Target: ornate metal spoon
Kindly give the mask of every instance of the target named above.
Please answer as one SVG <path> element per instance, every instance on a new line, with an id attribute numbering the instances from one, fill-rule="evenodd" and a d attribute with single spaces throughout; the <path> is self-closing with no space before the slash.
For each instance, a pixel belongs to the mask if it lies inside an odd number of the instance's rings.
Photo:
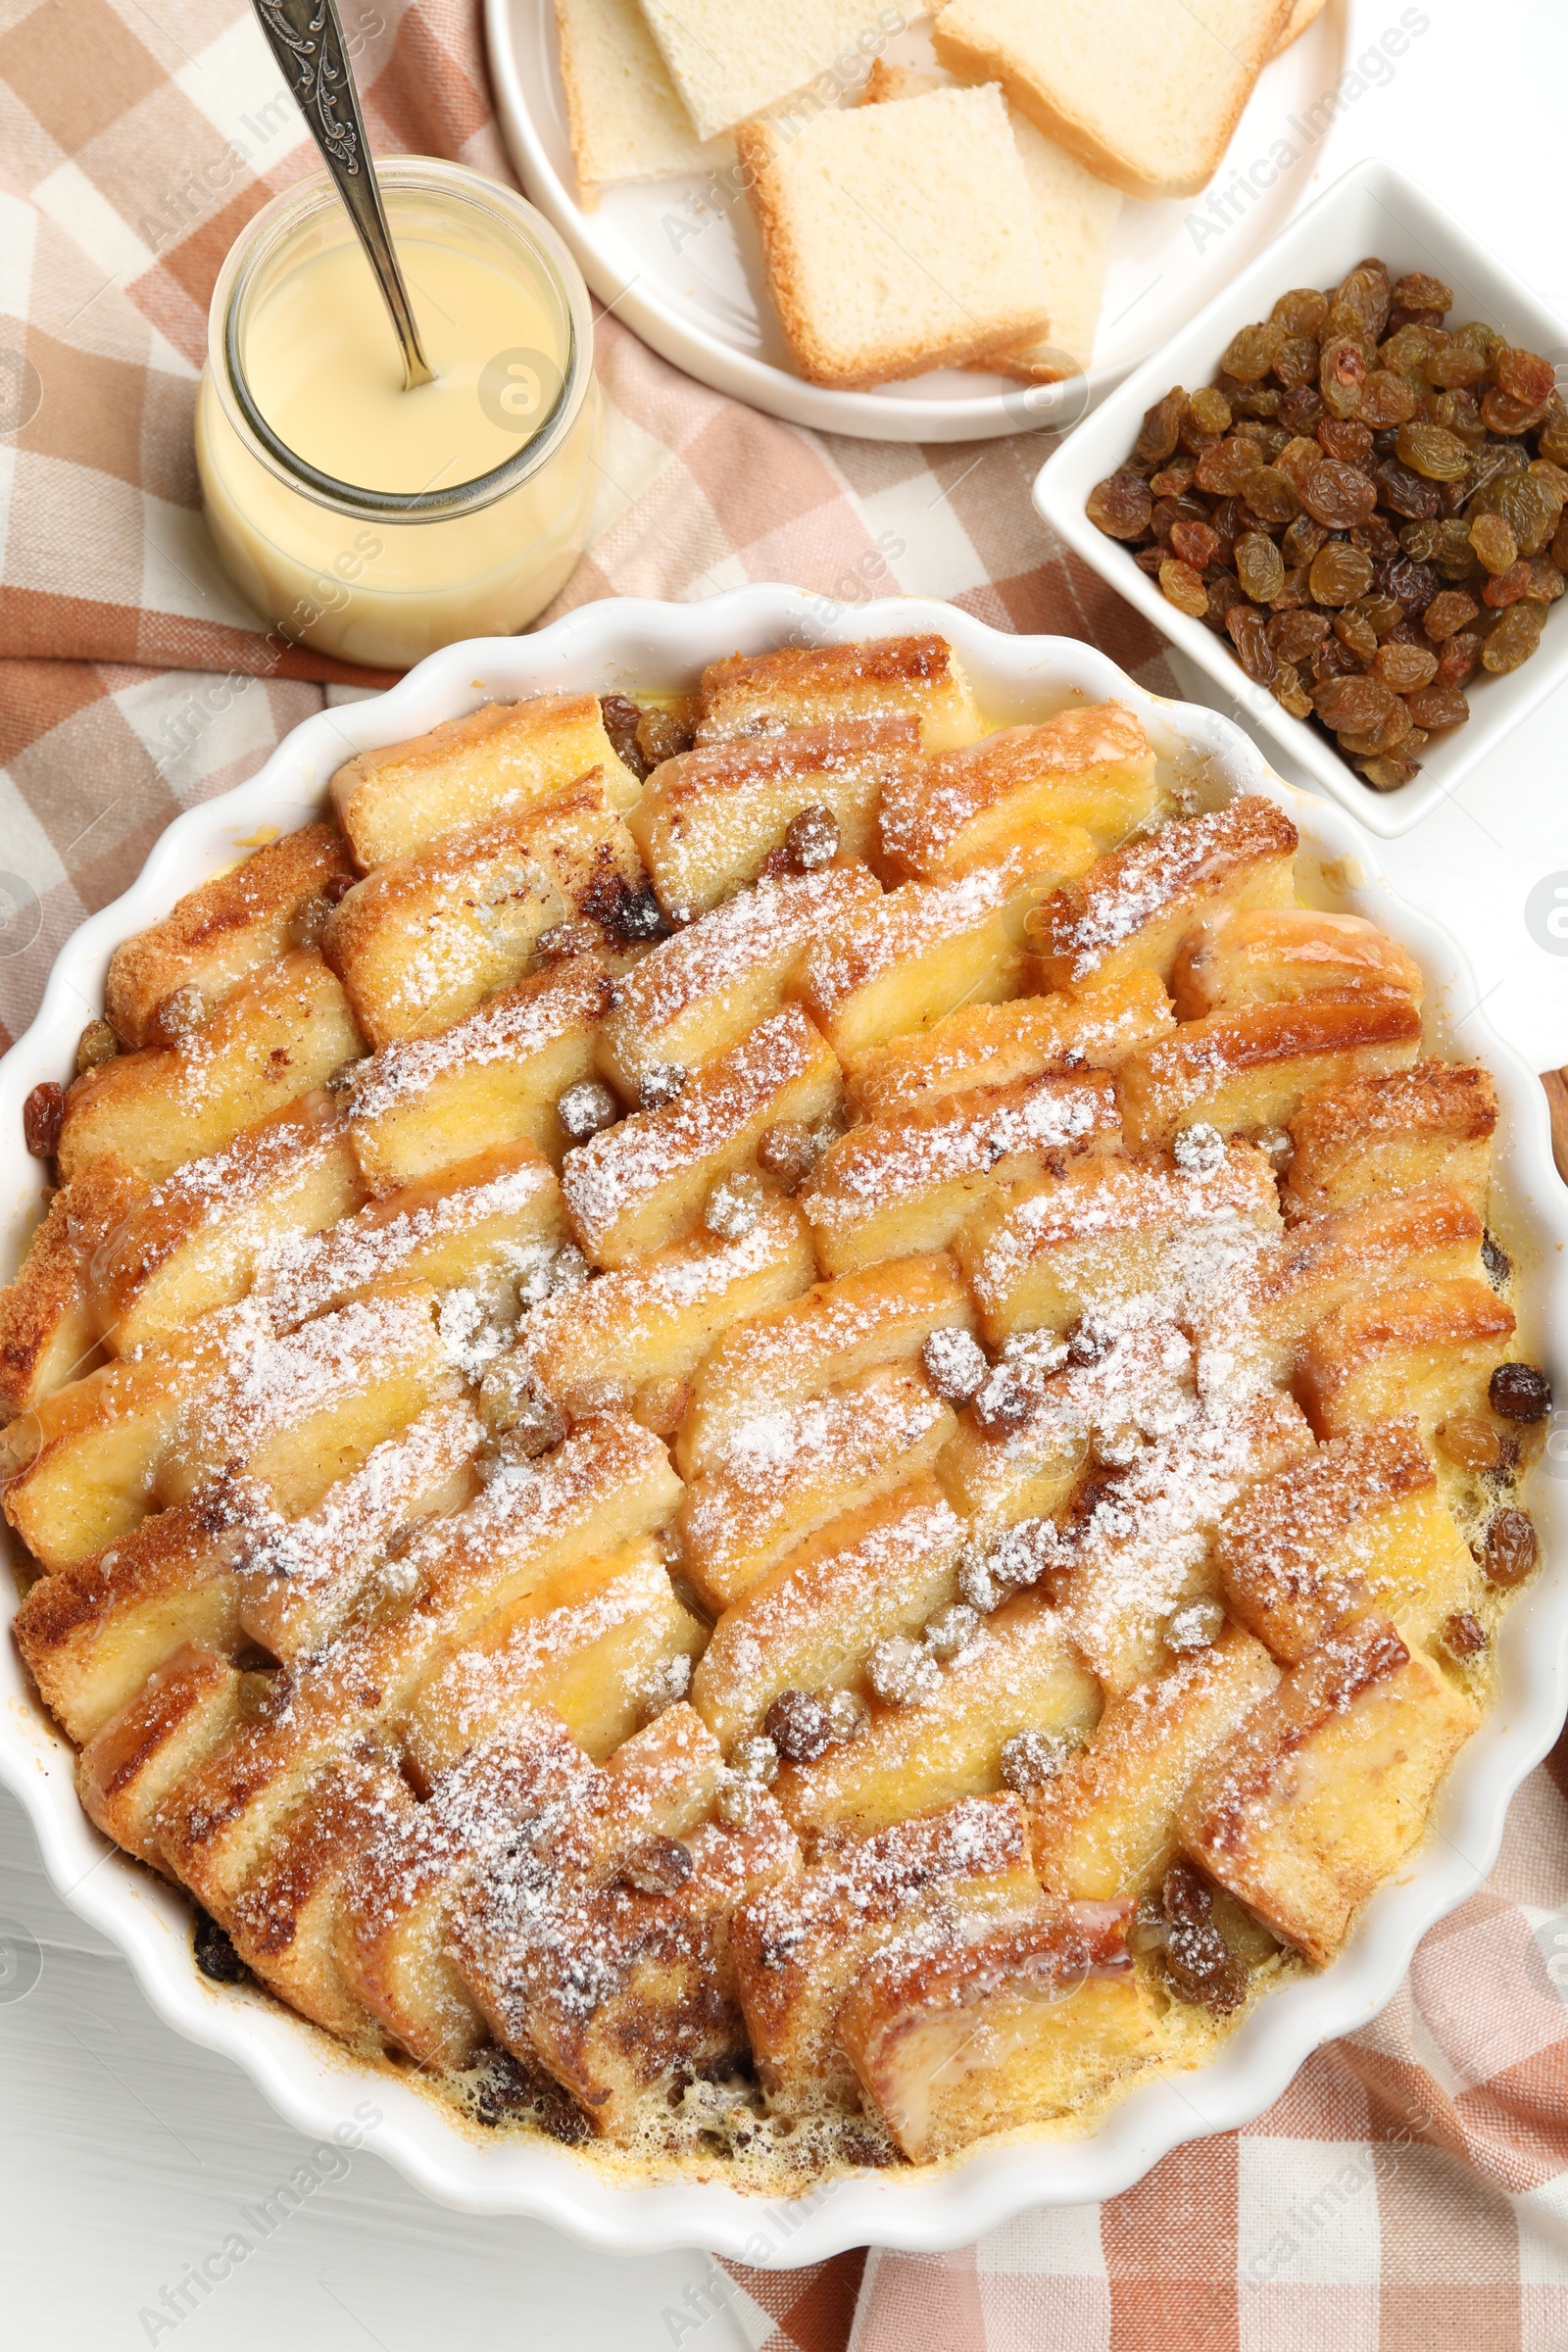
<path id="1" fill-rule="evenodd" d="M 407 390 L 435 380 L 423 354 L 410 299 L 391 237 L 335 0 L 252 0 L 259 21 L 356 229 L 383 296 L 402 354 Z"/>

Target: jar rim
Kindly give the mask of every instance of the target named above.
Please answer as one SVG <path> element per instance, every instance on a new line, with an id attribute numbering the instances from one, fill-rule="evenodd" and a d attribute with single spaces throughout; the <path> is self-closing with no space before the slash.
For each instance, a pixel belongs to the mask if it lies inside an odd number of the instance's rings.
<path id="1" fill-rule="evenodd" d="M 484 473 L 444 489 L 408 493 L 378 491 L 344 481 L 315 466 L 284 443 L 261 414 L 246 379 L 239 344 L 240 314 L 262 269 L 286 239 L 315 216 L 340 206 L 337 192 L 325 171 L 309 174 L 256 215 L 229 251 L 214 290 L 209 322 L 209 366 L 228 420 L 251 455 L 287 487 L 328 509 L 360 520 L 417 524 L 449 520 L 480 511 L 523 484 L 549 461 L 576 420 L 591 377 L 592 322 L 586 286 L 564 243 L 550 223 L 516 192 L 442 158 L 379 157 L 375 166 L 385 193 L 438 193 L 485 213 L 514 240 L 520 235 L 535 251 L 563 303 L 568 343 L 560 390 L 542 423 L 515 454 Z"/>

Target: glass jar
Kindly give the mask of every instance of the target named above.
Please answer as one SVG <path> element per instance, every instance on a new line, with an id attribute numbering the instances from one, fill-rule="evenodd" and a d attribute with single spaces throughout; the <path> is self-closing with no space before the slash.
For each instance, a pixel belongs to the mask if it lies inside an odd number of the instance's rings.
<path id="1" fill-rule="evenodd" d="M 402 669 L 437 648 L 469 636 L 513 633 L 531 621 L 564 585 L 585 546 L 596 482 L 600 417 L 587 289 L 566 248 L 549 223 L 515 193 L 436 158 L 396 158 L 377 163 L 386 208 L 428 353 L 465 431 L 450 463 L 462 478 L 382 490 L 346 480 L 286 445 L 262 406 L 282 416 L 276 387 L 287 384 L 305 290 L 335 284 L 361 297 L 360 280 L 319 274 L 359 268 L 375 292 L 346 213 L 324 172 L 277 197 L 249 223 L 227 257 L 211 301 L 208 356 L 197 402 L 196 450 L 206 513 L 222 561 L 243 595 L 288 638 L 359 664 Z M 387 416 L 389 387 L 409 401 L 385 313 L 365 319 L 378 411 L 359 376 L 295 437 L 354 460 L 362 395 L 367 452 Z M 457 306 L 440 303 L 443 275 L 469 290 L 495 272 L 501 334 L 526 318 L 528 343 L 493 351 L 464 349 Z M 464 464 L 464 448 L 480 452 L 481 471 Z"/>

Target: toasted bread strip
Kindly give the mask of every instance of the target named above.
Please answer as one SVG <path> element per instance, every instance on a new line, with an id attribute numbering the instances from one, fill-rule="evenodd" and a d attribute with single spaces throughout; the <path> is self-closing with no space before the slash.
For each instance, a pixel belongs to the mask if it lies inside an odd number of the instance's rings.
<path id="1" fill-rule="evenodd" d="M 643 1536 L 601 1560 L 563 1569 L 534 1591 L 491 1614 L 471 1639 L 428 1675 L 413 1697 L 406 1735 L 409 1763 L 426 1790 L 464 1754 L 503 1726 L 521 1707 L 548 1706 L 561 1716 L 585 1753 L 600 1761 L 636 1729 L 674 1660 L 699 1654 L 706 1630 L 678 1603 L 656 1545 Z"/>
<path id="2" fill-rule="evenodd" d="M 847 1996 L 837 2022 L 840 2042 L 869 2099 L 906 2158 L 927 2162 L 988 2134 L 1080 2108 L 1119 2078 L 1153 2060 L 1157 2050 L 1155 2002 L 1134 1973 L 1124 1938 L 1131 1908 L 1127 1903 L 1042 1903 L 1033 1919 L 991 1928 L 968 1940 L 911 1937 L 910 1946 L 876 1954 Z"/>
<path id="3" fill-rule="evenodd" d="M 793 1412 L 826 1392 L 886 1364 L 912 1367 L 926 1339 L 937 1329 L 972 1329 L 974 1310 L 951 1257 L 939 1252 L 873 1265 L 835 1280 L 818 1282 L 804 1295 L 738 1322 L 714 1345 L 700 1368 L 677 1445 L 677 1460 L 685 1477 L 722 1458 L 744 1425 L 761 1418 Z"/>
<path id="4" fill-rule="evenodd" d="M 394 1602 L 405 1587 L 401 1558 L 422 1522 L 466 1506 L 477 1491 L 472 1459 L 484 1440 L 484 1427 L 466 1400 L 439 1403 L 376 1445 L 359 1465 L 330 1486 L 313 1509 L 289 1522 L 270 1508 L 261 1524 L 248 1528 L 236 1559 L 240 1623 L 248 1636 L 286 1664 L 322 1650 L 354 1615 L 381 1598 Z M 171 1512 L 148 1524 L 156 1529 Z"/>
<path id="5" fill-rule="evenodd" d="M 1293 865 L 1299 838 L 1292 821 L 1267 799 L 1246 795 L 1207 814 L 1172 823 L 1101 858 L 1080 882 L 1067 881 L 1041 904 L 1030 928 L 1037 955 L 1025 984 L 1043 991 L 1112 978 L 1132 968 L 1153 969 L 1168 986 L 1182 938 L 1201 917 L 1217 911 L 1287 906 L 1293 902 Z"/>
<path id="6" fill-rule="evenodd" d="M 1222 1521 L 1215 1546 L 1222 1591 L 1230 1608 L 1283 1663 L 1294 1665 L 1348 1618 L 1374 1608 L 1393 1619 L 1407 1642 L 1421 1642 L 1471 1599 L 1477 1580 L 1473 1561 L 1439 1490 L 1436 1472 L 1413 1420 L 1405 1418 L 1349 1431 L 1298 1464 L 1251 1488 Z"/>
<path id="7" fill-rule="evenodd" d="M 988 1618 L 969 1648 L 942 1670 L 934 1696 L 907 1706 L 876 1705 L 865 1735 L 809 1764 L 785 1766 L 773 1788 L 780 1805 L 801 1834 L 831 1829 L 866 1834 L 915 1812 L 993 1792 L 1001 1786 L 1001 1750 L 1021 1730 L 1087 1732 L 1099 1717 L 1100 1688 L 1081 1663 L 1062 1617 L 1034 1594 L 1022 1593 Z"/>
<path id="8" fill-rule="evenodd" d="M 268 1516 L 265 1496 L 226 1482 L 147 1519 L 100 1552 L 38 1579 L 23 1601 L 13 1622 L 16 1641 L 39 1690 L 73 1740 L 87 1742 L 175 1652 L 188 1644 L 232 1657 L 240 1637 L 238 1560 L 256 1524 Z"/>
<path id="9" fill-rule="evenodd" d="M 127 1704 L 106 1722 L 81 1751 L 77 1761 L 77 1790 L 90 1820 L 120 1846 L 170 1877 L 159 1830 L 159 1815 L 170 1794 L 230 1738 L 265 1699 L 269 1677 L 239 1672 L 218 1653 L 188 1644 L 170 1656 Z"/>
<path id="10" fill-rule="evenodd" d="M 1287 1216 L 1335 1210 L 1437 1184 L 1467 1197 L 1484 1219 L 1487 1213 L 1492 1140 L 1498 1115 L 1494 1082 L 1485 1068 L 1426 1060 L 1406 1069 L 1324 1087 L 1305 1098 L 1290 1121 L 1293 1154 L 1283 1197 Z"/>
<path id="11" fill-rule="evenodd" d="M 880 821 L 882 854 L 897 867 L 919 878 L 934 879 L 1053 836 L 1058 827 L 1086 830 L 1100 852 L 1114 849 L 1157 811 L 1160 798 L 1153 754 L 1140 720 L 1124 705 L 1111 703 L 1070 709 L 1040 724 L 1004 729 L 934 759 L 925 772 L 896 778 L 884 793 Z"/>
<path id="12" fill-rule="evenodd" d="M 1507 1355 L 1516 1325 L 1513 1311 L 1481 1281 L 1458 1278 L 1392 1286 L 1346 1301 L 1314 1326 L 1301 1345 L 1298 1377 L 1298 1393 L 1320 1438 L 1329 1438 L 1370 1421 L 1383 1421 L 1413 1410 L 1425 1437 L 1457 1413 L 1482 1409 L 1491 1375 Z"/>
<path id="13" fill-rule="evenodd" d="M 563 1292 L 532 1309 L 519 1333 L 519 1356 L 537 1390 L 571 1413 L 630 1400 L 644 1381 L 685 1381 L 733 1323 L 794 1298 L 815 1281 L 816 1267 L 808 1229 L 793 1202 L 770 1199 L 753 1229 L 731 1241 L 704 1230 L 646 1254 L 575 1291 Z"/>
<path id="14" fill-rule="evenodd" d="M 562 1094 L 592 1074 L 596 1025 L 613 997 L 611 977 L 595 956 L 581 956 L 516 984 L 434 1038 L 402 1040 L 367 1060 L 355 1072 L 344 1099 L 356 1152 L 374 1197 L 467 1161 L 480 1138 L 493 1145 L 526 1140 L 558 1166 L 567 1142 L 555 1108 Z"/>
<path id="15" fill-rule="evenodd" d="M 844 865 L 798 877 L 768 879 L 721 904 L 656 948 L 618 981 L 616 1005 L 606 1019 L 600 1042 L 600 1066 L 629 1102 L 636 1103 L 641 1080 L 651 1070 L 693 1067 L 738 1042 L 758 1022 L 776 1012 L 813 939 L 841 917 L 880 897 L 879 887 L 866 867 Z"/>
<path id="16" fill-rule="evenodd" d="M 1003 999 L 1018 993 L 1018 944 L 1037 898 L 1058 875 L 1082 871 L 1093 859 L 1093 843 L 1080 829 L 1054 826 L 1029 852 L 1012 851 L 1002 859 L 977 865 L 960 876 L 930 883 L 910 882 L 844 917 L 818 940 L 805 961 L 800 984 L 803 999 L 843 1059 L 851 1060 L 902 1032 L 925 1027 L 963 1004 Z"/>
<path id="17" fill-rule="evenodd" d="M 114 1153 L 108 1153 L 52 1195 L 41 1222 L 34 1229 L 16 1280 L 0 1291 L 0 1413 L 8 1419 L 34 1406 L 69 1382 L 97 1367 L 101 1328 L 93 1298 L 95 1261 L 130 1210 L 146 1197 L 146 1182 Z"/>
<path id="18" fill-rule="evenodd" d="M 1017 1796 L 1005 1793 L 900 1821 L 863 1839 L 844 1841 L 826 1860 L 748 1901 L 736 1914 L 731 1933 L 740 1994 L 760 2074 L 772 2099 L 790 2113 L 833 2108 L 853 2088 L 854 2079 L 836 2035 L 837 2017 L 849 1990 L 872 1954 L 925 1923 L 954 1935 L 963 1922 L 1004 1919 L 1033 1909 L 1040 1891 L 1029 1860 L 1023 1817 Z"/>
<path id="19" fill-rule="evenodd" d="M 929 1106 L 855 1128 L 824 1154 L 803 1202 L 824 1270 L 839 1274 L 879 1259 L 943 1250 L 957 1241 L 969 1221 L 1004 1185 L 1037 1177 L 1046 1163 L 1109 1146 L 1120 1137 L 1113 1085 L 1109 1077 L 1045 1075 L 1005 1087 L 984 1087 L 941 1098 Z"/>
<path id="20" fill-rule="evenodd" d="M 1471 1205 L 1457 1194 L 1436 1188 L 1347 1210 L 1337 1215 L 1300 1220 L 1288 1230 L 1282 1250 L 1259 1267 L 1251 1309 L 1280 1377 L 1288 1377 L 1300 1337 L 1334 1308 L 1382 1284 L 1482 1278 L 1482 1222 Z"/>
<path id="21" fill-rule="evenodd" d="M 930 1472 L 956 1426 L 954 1413 L 917 1371 L 888 1367 L 864 1373 L 855 1384 L 830 1391 L 793 1413 L 760 1415 L 736 1431 L 722 1459 L 697 1476 L 687 1493 L 680 1515 L 686 1565 L 706 1603 L 716 1611 L 725 1608 L 810 1535 L 833 1519 Z"/>
<path id="22" fill-rule="evenodd" d="M 1308 1094 L 1322 1086 L 1397 1069 L 1413 1061 L 1421 1046 L 1421 1018 L 1417 1006 L 1404 995 L 1323 994 L 1284 1003 L 1251 1004 L 1211 1013 L 1179 1027 L 1171 1038 L 1131 1054 L 1118 1067 L 1117 1086 L 1129 1142 L 1166 1143 L 1185 1126 L 1202 1122 L 1226 1131 L 1277 1128 L 1294 1116 Z"/>
<path id="23" fill-rule="evenodd" d="M 662 1107 L 633 1114 L 569 1154 L 563 1169 L 563 1189 L 572 1224 L 584 1250 L 598 1265 L 617 1267 L 642 1251 L 665 1245 L 694 1225 L 713 1185 L 751 1160 L 765 1130 L 783 1120 L 813 1123 L 836 1109 L 842 1092 L 840 1068 L 829 1047 L 799 1007 L 791 1005 L 760 1024 L 735 1046 L 697 1068 L 677 1098 Z"/>
<path id="24" fill-rule="evenodd" d="M 822 1690 L 855 1684 L 875 1642 L 897 1633 L 916 1635 L 930 1614 L 956 1595 L 956 1563 L 966 1531 L 933 1483 L 917 1480 L 882 1499 L 834 1519 L 756 1582 L 721 1615 L 693 1677 L 691 1702 L 724 1747 L 759 1728 L 772 1701 L 787 1690 Z"/>
<path id="25" fill-rule="evenodd" d="M 1231 1744 L 1200 1773 L 1184 1806 L 1180 1834 L 1183 1850 L 1317 1967 L 1327 1965 L 1343 1945 L 1357 1907 L 1420 1841 L 1441 1779 L 1480 1720 L 1476 1709 L 1425 1657 L 1412 1657 L 1391 1624 L 1374 1615 L 1355 1620 L 1311 1650 L 1253 1710 Z"/>
<path id="26" fill-rule="evenodd" d="M 1175 1856 L 1177 1814 L 1194 1777 L 1206 1758 L 1231 1739 L 1245 1715 L 1278 1684 L 1278 1670 L 1259 1642 L 1232 1626 L 1213 1646 L 1109 1700 L 1088 1747 L 1029 1799 L 1026 1807 L 1035 1866 L 1046 1889 L 1078 1900 L 1108 1900 L 1122 1894 L 1142 1894 L 1158 1886 Z"/>
<path id="27" fill-rule="evenodd" d="M 280 1326 L 290 1325 L 396 1283 L 424 1282 L 441 1292 L 461 1291 L 463 1312 L 510 1317 L 516 1313 L 520 1298 L 541 1287 L 568 1236 L 560 1188 L 548 1163 L 529 1142 L 494 1145 L 468 1160 L 404 1187 L 273 1257 L 262 1269 L 256 1289 Z"/>
<path id="28" fill-rule="evenodd" d="M 626 948 L 612 916 L 646 885 L 635 849 L 596 771 L 534 808 L 442 836 L 420 849 L 379 866 L 344 896 L 326 927 L 321 950 L 342 980 L 362 1029 L 372 1050 L 406 1036 L 433 1036 L 525 975 L 542 935 L 568 918 L 597 922 L 607 955 Z"/>
<path id="29" fill-rule="evenodd" d="M 95 1308 L 111 1350 L 121 1356 L 161 1346 L 203 1314 L 245 1298 L 267 1260 L 353 1212 L 365 1198 L 365 1186 L 346 1126 L 324 1090 L 317 1090 L 245 1130 L 218 1152 L 190 1161 L 153 1187 L 103 1241 L 93 1259 Z"/>
<path id="30" fill-rule="evenodd" d="M 612 806 L 625 809 L 636 800 L 638 786 L 612 747 L 595 696 L 559 693 L 509 704 L 494 703 L 437 727 L 424 736 L 357 755 L 334 774 L 331 787 L 335 812 L 362 867 L 368 869 L 412 853 L 436 836 L 506 814 L 519 814 L 598 768 Z"/>
<path id="31" fill-rule="evenodd" d="M 463 1386 L 435 1322 L 436 1296 L 426 1285 L 412 1285 L 350 1304 L 280 1339 L 263 1339 L 253 1348 L 233 1351 L 223 1373 L 184 1407 L 175 1441 L 160 1461 L 156 1479 L 162 1499 L 174 1503 L 220 1474 L 243 1470 L 266 1487 L 282 1515 L 294 1517 L 316 1504 L 336 1480 L 355 1469 L 374 1447 L 423 1410 L 460 1397 Z"/>
<path id="32" fill-rule="evenodd" d="M 241 985 L 300 943 L 294 935 L 302 913 L 326 910 L 332 890 L 353 880 L 353 865 L 336 827 L 320 822 L 283 836 L 180 899 L 168 916 L 121 945 L 112 956 L 105 984 L 105 1013 L 123 1047 L 169 1046 L 201 1024 Z"/>
<path id="33" fill-rule="evenodd" d="M 1156 974 L 1140 971 L 1105 986 L 961 1007 L 923 1029 L 896 1037 L 854 1057 L 847 1069 L 848 1092 L 862 1114 L 873 1118 L 899 1113 L 977 1086 L 1004 1086 L 1055 1069 L 1115 1067 L 1133 1051 L 1169 1035 L 1174 1027 L 1174 1010 Z"/>
<path id="34" fill-rule="evenodd" d="M 1230 1243 L 1250 1258 L 1280 1227 L 1273 1174 L 1264 1156 L 1249 1144 L 1233 1141 L 1210 1168 L 1184 1171 L 1167 1154 L 1082 1154 L 1069 1159 L 1057 1172 L 1036 1173 L 999 1193 L 973 1215 L 956 1238 L 956 1254 L 969 1280 L 986 1336 L 996 1344 L 1014 1332 L 1044 1329 L 1065 1332 L 1083 1312 L 1129 1299 L 1140 1293 L 1181 1287 L 1195 1259 Z"/>
<path id="35" fill-rule="evenodd" d="M 837 825 L 840 856 L 862 861 L 874 847 L 876 810 L 886 783 L 918 763 L 919 727 L 913 715 L 894 712 L 721 740 L 677 756 L 656 768 L 628 821 L 662 906 L 676 921 L 689 921 L 757 878 L 795 817 L 809 808 L 826 808 Z"/>
<path id="36" fill-rule="evenodd" d="M 70 1182 L 102 1154 L 113 1152 L 154 1183 L 189 1160 L 219 1151 L 242 1130 L 333 1078 L 364 1047 L 340 984 L 314 949 L 290 951 L 238 984 L 205 1025 L 176 1042 L 120 1055 L 77 1078 L 68 1092 L 57 1158 L 63 1181 Z"/>
<path id="37" fill-rule="evenodd" d="M 1375 925 L 1362 918 L 1298 906 L 1264 907 L 1207 919 L 1183 937 L 1172 970 L 1171 989 L 1179 1018 L 1185 1022 L 1228 1006 L 1285 1002 L 1321 993 L 1400 994 L 1419 1005 L 1424 992 L 1424 978 L 1413 956 Z"/>
<path id="38" fill-rule="evenodd" d="M 919 719 L 921 747 L 930 754 L 979 739 L 985 729 L 970 684 L 951 647 L 939 635 L 914 636 L 816 648 L 789 647 L 758 656 L 735 655 L 710 662 L 703 672 L 697 744 L 704 747 L 736 737 L 906 712 Z"/>

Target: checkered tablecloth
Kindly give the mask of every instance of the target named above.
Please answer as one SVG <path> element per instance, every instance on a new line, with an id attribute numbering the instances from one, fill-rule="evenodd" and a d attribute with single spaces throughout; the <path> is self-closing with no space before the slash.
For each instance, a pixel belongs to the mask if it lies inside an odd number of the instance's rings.
<path id="1" fill-rule="evenodd" d="M 190 431 L 209 288 L 242 222 L 316 161 L 242 0 L 12 0 L 0 11 L 0 1021 L 12 1035 L 31 1017 L 56 949 L 81 918 L 122 892 L 173 813 L 241 780 L 325 697 L 384 681 L 296 650 L 276 661 L 220 568 L 199 511 Z M 1314 2056 L 1284 2100 L 1249 2131 L 1193 2143 L 1113 2203 L 1031 2216 L 951 2256 L 849 2255 L 802 2274 L 733 2270 L 728 2308 L 749 2342 L 783 2352 L 1546 2352 L 1568 2333 L 1568 1746 L 1530 1779 L 1513 1806 L 1502 1855 L 1485 1889 L 1424 1940 L 1401 1995 L 1372 2028 Z M 603 317 L 596 349 L 609 422 L 593 547 L 555 611 L 619 592 L 691 599 L 751 579 L 784 579 L 848 604 L 898 591 L 945 596 L 999 626 L 1084 636 L 1151 684 L 1168 684 L 1153 634 L 1041 530 L 1027 495 L 1039 449 L 1027 440 L 935 450 L 827 438 L 787 427 L 694 385 Z M 344 0 L 376 148 L 443 154 L 506 179 L 473 0 Z"/>

